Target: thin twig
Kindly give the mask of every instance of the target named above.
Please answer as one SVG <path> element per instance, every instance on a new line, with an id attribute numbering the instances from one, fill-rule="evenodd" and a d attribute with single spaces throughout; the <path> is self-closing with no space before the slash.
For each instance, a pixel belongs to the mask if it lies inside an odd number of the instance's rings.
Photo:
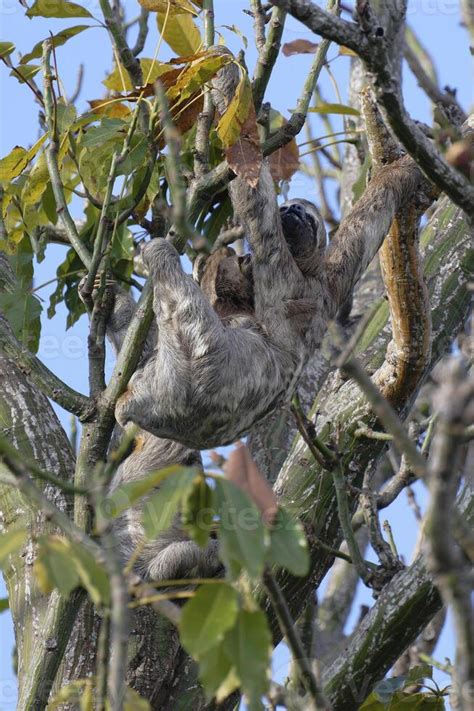
<path id="1" fill-rule="evenodd" d="M 347 22 L 318 7 L 308 0 L 271 0 L 272 4 L 288 12 L 314 32 L 341 45 L 347 46 L 359 55 L 371 73 L 376 76 L 375 88 L 377 99 L 384 108 L 391 127 L 397 137 L 432 182 L 449 196 L 453 202 L 464 210 L 470 221 L 474 222 L 474 189 L 469 180 L 454 168 L 450 166 L 407 112 L 401 97 L 401 89 L 394 81 L 391 58 L 386 48 L 391 46 L 389 41 L 381 42 L 369 21 L 367 28 L 366 18 L 359 16 L 360 24 Z M 366 3 L 361 3 L 367 11 L 371 7 Z"/>
<path id="2" fill-rule="evenodd" d="M 138 19 L 138 33 L 135 45 L 132 49 L 132 53 L 136 58 L 141 53 L 145 45 L 146 40 L 148 33 L 148 27 L 149 11 L 144 8 L 142 8 L 140 15 Z"/>
<path id="3" fill-rule="evenodd" d="M 301 674 L 301 681 L 316 705 L 316 709 L 329 710 L 329 705 L 322 692 L 319 687 L 303 645 L 290 614 L 287 604 L 280 587 L 272 574 L 267 570 L 264 574 L 264 584 L 268 595 L 276 613 L 282 632 L 285 636 L 294 658 L 295 663 L 299 666 Z"/>
<path id="4" fill-rule="evenodd" d="M 281 127 L 277 132 L 266 141 L 263 147 L 263 152 L 265 156 L 270 154 L 287 143 L 299 133 L 303 127 L 305 122 L 313 93 L 321 71 L 325 63 L 328 50 L 331 44 L 329 40 L 323 39 L 317 49 L 308 75 L 305 82 L 295 110 L 288 122 Z M 338 0 L 328 0 L 327 6 L 334 14 L 327 13 L 331 17 L 337 17 L 339 11 L 338 6 Z"/>
<path id="5" fill-rule="evenodd" d="M 258 58 L 252 83 L 254 103 L 257 115 L 262 105 L 266 89 L 273 71 L 274 66 L 279 54 L 286 16 L 286 13 L 278 8 L 273 8 L 266 38 L 265 40 L 265 16 L 262 10 L 260 0 L 253 0 L 253 5 L 254 23 L 256 43 L 258 51 Z"/>
<path id="6" fill-rule="evenodd" d="M 415 472 L 420 476 L 424 476 L 426 472 L 426 462 L 408 435 L 400 419 L 390 404 L 383 396 L 358 360 L 354 358 L 346 360 L 340 357 L 338 364 L 346 374 L 355 380 L 371 405 L 376 415 L 393 438 L 394 443 L 401 453 L 405 454 Z"/>
<path id="7" fill-rule="evenodd" d="M 338 464 L 333 467 L 332 472 L 337 502 L 339 518 L 343 536 L 346 542 L 352 562 L 356 568 L 360 577 L 366 585 L 370 587 L 373 582 L 373 575 L 368 569 L 362 556 L 351 524 L 351 515 L 349 507 L 346 486 L 346 482 L 341 465 Z"/>
<path id="8" fill-rule="evenodd" d="M 57 211 L 63 225 L 69 241 L 86 267 L 90 267 L 90 254 L 81 240 L 74 221 L 68 209 L 58 163 L 58 152 L 59 148 L 55 112 L 55 102 L 53 84 L 53 76 L 51 72 L 50 60 L 52 48 L 52 39 L 46 39 L 43 44 L 43 55 L 42 64 L 44 84 L 44 105 L 47 125 L 49 133 L 49 144 L 45 152 L 47 165 L 51 181 L 53 193 L 56 201 Z"/>

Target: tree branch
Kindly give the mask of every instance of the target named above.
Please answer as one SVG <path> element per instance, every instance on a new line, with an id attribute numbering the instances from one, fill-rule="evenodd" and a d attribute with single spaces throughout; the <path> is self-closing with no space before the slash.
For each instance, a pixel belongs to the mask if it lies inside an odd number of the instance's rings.
<path id="1" fill-rule="evenodd" d="M 393 76 L 393 67 L 389 53 L 390 43 L 394 36 L 387 38 L 385 29 L 375 27 L 375 17 L 359 17 L 364 33 L 356 25 L 334 17 L 319 8 L 309 0 L 271 0 L 272 4 L 287 11 L 317 34 L 350 48 L 359 55 L 374 78 L 374 89 L 378 100 L 385 110 L 389 122 L 395 134 L 429 179 L 450 197 L 454 203 L 463 209 L 471 223 L 474 222 L 474 188 L 462 174 L 448 164 L 409 115 L 403 104 L 398 78 Z M 364 9 L 368 10 L 369 5 L 363 4 Z"/>
<path id="2" fill-rule="evenodd" d="M 397 574 L 383 590 L 373 607 L 364 619 L 344 651 L 324 673 L 324 691 L 332 705 L 333 711 L 356 711 L 376 682 L 382 679 L 403 651 L 409 646 L 442 606 L 442 600 L 427 570 L 425 557 L 421 554 L 408 569 Z M 467 486 L 458 500 L 458 509 L 472 526 L 474 523 L 474 498 L 473 493 Z"/>
<path id="3" fill-rule="evenodd" d="M 270 600 L 275 610 L 282 632 L 286 638 L 294 659 L 300 670 L 302 684 L 306 689 L 314 701 L 317 710 L 329 710 L 329 704 L 320 690 L 309 660 L 307 652 L 303 645 L 287 606 L 286 601 L 278 584 L 271 573 L 267 571 L 264 575 L 264 584 Z"/>
<path id="4" fill-rule="evenodd" d="M 469 378 L 463 363 L 452 359 L 444 368 L 440 377 L 440 389 L 436 396 L 438 416 L 437 431 L 433 443 L 429 477 L 430 500 L 425 526 L 428 566 L 446 604 L 452 607 L 456 632 L 456 662 L 453 669 L 456 701 L 460 709 L 468 709 L 469 705 L 464 694 L 474 677 L 474 612 L 471 599 L 472 589 L 472 567 L 455 542 L 455 499 L 459 481 L 459 455 L 462 450 L 464 426 L 472 419 L 474 411 L 474 378 Z"/>
<path id="5" fill-rule="evenodd" d="M 95 407 L 92 400 L 69 387 L 51 371 L 35 356 L 18 342 L 13 334 L 9 325 L 4 318 L 0 316 L 0 346 L 3 352 L 16 362 L 23 372 L 30 377 L 40 390 L 48 397 L 68 411 L 76 415 L 82 420 L 91 416 Z"/>
<path id="6" fill-rule="evenodd" d="M 273 8 L 269 25 L 266 40 L 265 35 L 264 22 L 262 27 L 261 15 L 262 15 L 260 0 L 257 0 L 254 4 L 254 22 L 256 42 L 258 53 L 258 57 L 256 65 L 252 84 L 255 109 L 258 116 L 264 97 L 274 66 L 279 54 L 286 16 L 285 12 L 278 8 Z M 255 6 L 260 5 L 260 10 Z"/>
<path id="7" fill-rule="evenodd" d="M 47 126 L 49 134 L 49 144 L 45 151 L 47 165 L 58 214 L 63 225 L 69 241 L 86 267 L 90 266 L 90 255 L 80 238 L 76 225 L 69 211 L 66 200 L 58 163 L 58 153 L 59 147 L 56 120 L 56 109 L 53 82 L 54 78 L 51 72 L 50 60 L 53 44 L 52 39 L 46 39 L 43 44 L 43 51 L 42 66 L 44 86 L 44 106 Z"/>
<path id="8" fill-rule="evenodd" d="M 358 53 L 368 50 L 369 44 L 367 38 L 355 23 L 345 21 L 334 15 L 320 8 L 309 0 L 270 0 L 271 4 L 287 12 L 307 26 L 312 31 L 338 44 L 343 45 Z"/>

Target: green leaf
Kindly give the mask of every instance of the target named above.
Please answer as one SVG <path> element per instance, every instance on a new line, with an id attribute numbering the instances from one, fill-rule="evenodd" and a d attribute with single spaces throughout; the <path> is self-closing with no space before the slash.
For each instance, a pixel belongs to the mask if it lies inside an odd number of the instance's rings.
<path id="1" fill-rule="evenodd" d="M 418 682 L 426 678 L 432 679 L 433 671 L 433 667 L 426 663 L 410 668 L 406 676 L 407 682 L 411 684 L 411 683 Z"/>
<path id="2" fill-rule="evenodd" d="M 42 539 L 40 545 L 40 551 L 35 564 L 35 572 L 42 590 L 46 593 L 56 587 L 66 597 L 80 584 L 86 589 L 94 605 L 108 605 L 110 601 L 110 588 L 107 574 L 103 566 L 99 564 L 85 547 L 61 536 L 50 536 Z"/>
<path id="3" fill-rule="evenodd" d="M 233 627 L 237 617 L 238 607 L 238 594 L 231 586 L 224 583 L 201 585 L 194 596 L 184 606 L 180 623 L 180 639 L 186 650 L 197 660 L 222 640 L 226 632 Z"/>
<path id="4" fill-rule="evenodd" d="M 218 703 L 224 699 L 239 687 L 239 680 L 236 674 L 232 658 L 228 656 L 222 642 L 218 647 L 214 647 L 207 653 L 202 655 L 199 662 L 199 678 L 209 700 L 214 697 Z"/>
<path id="5" fill-rule="evenodd" d="M 378 698 L 374 692 L 372 692 L 360 707 L 359 711 L 386 711 L 386 706 Z"/>
<path id="6" fill-rule="evenodd" d="M 115 67 L 112 73 L 102 82 L 108 90 L 120 92 L 132 91 L 134 88 L 123 65 Z M 152 83 L 162 74 L 170 70 L 170 66 L 165 63 L 161 63 L 149 58 L 142 58 L 140 61 L 144 82 Z"/>
<path id="7" fill-rule="evenodd" d="M 129 687 L 128 686 L 125 693 L 124 706 L 124 711 L 150 711 L 151 708 L 149 703 L 146 699 L 142 697 L 134 690 Z"/>
<path id="8" fill-rule="evenodd" d="M 108 141 L 101 145 L 81 148 L 79 155 L 79 169 L 82 181 L 90 193 L 100 200 L 103 198 L 103 194 L 105 190 L 113 154 L 116 150 L 120 150 L 121 143 L 118 139 L 114 141 Z"/>
<path id="9" fill-rule="evenodd" d="M 196 16 L 197 12 L 188 0 L 139 0 L 141 6 L 150 11 L 159 12 L 163 13 L 168 11 L 170 16 L 177 14 L 190 13 Z"/>
<path id="10" fill-rule="evenodd" d="M 118 165 L 117 175 L 127 175 L 144 166 L 147 156 L 148 149 L 147 140 L 143 134 L 137 131 L 133 137 L 132 137 L 130 149 L 125 159 Z"/>
<path id="11" fill-rule="evenodd" d="M 159 32 L 163 34 L 163 38 L 173 51 L 180 56 L 185 56 L 194 54 L 198 52 L 202 46 L 202 39 L 198 28 L 190 14 L 182 14 L 166 15 L 166 13 L 157 13 L 157 23 Z"/>
<path id="12" fill-rule="evenodd" d="M 53 17 L 57 18 L 84 17 L 93 18 L 92 14 L 84 7 L 75 3 L 64 0 L 36 0 L 26 13 L 28 17 L 40 16 L 49 18 Z"/>
<path id="13" fill-rule="evenodd" d="M 41 198 L 49 182 L 49 173 L 44 152 L 42 153 L 37 161 L 31 169 L 27 177 L 21 193 L 21 201 L 24 206 L 33 205 L 37 203 Z"/>
<path id="14" fill-rule="evenodd" d="M 48 136 L 45 134 L 28 150 L 20 146 L 16 146 L 7 156 L 0 160 L 0 182 L 9 182 L 20 175 L 29 162 L 33 159 L 40 148 Z"/>
<path id="15" fill-rule="evenodd" d="M 0 541 L 0 568 L 3 568 L 8 562 L 9 555 L 16 553 L 24 544 L 28 535 L 27 529 L 15 529 L 2 534 Z"/>
<path id="16" fill-rule="evenodd" d="M 0 58 L 4 58 L 11 54 L 15 49 L 15 45 L 11 42 L 0 42 Z"/>
<path id="17" fill-rule="evenodd" d="M 81 139 L 81 147 L 94 147 L 101 146 L 112 139 L 124 138 L 127 130 L 127 123 L 120 119 L 111 119 L 104 117 L 99 126 L 93 126 L 87 129 Z"/>
<path id="18" fill-rule="evenodd" d="M 0 310 L 8 315 L 8 321 L 18 340 L 29 350 L 33 353 L 37 351 L 41 327 L 41 318 L 42 306 L 40 302 L 31 292 L 33 273 L 33 255 L 30 240 L 22 236 L 17 245 L 15 251 L 8 259 L 17 278 L 17 283 L 12 291 L 3 291 L 0 295 Z"/>
<path id="19" fill-rule="evenodd" d="M 92 690 L 92 679 L 79 679 L 71 682 L 66 686 L 61 688 L 55 696 L 49 703 L 46 708 L 46 711 L 55 711 L 61 707 L 67 702 L 81 702 L 81 698 L 85 695 L 87 699 L 88 690 Z M 81 705 L 81 711 L 83 711 L 82 703 Z"/>
<path id="20" fill-rule="evenodd" d="M 310 563 L 309 552 L 306 537 L 301 523 L 293 518 L 285 509 L 280 507 L 270 530 L 270 545 L 267 557 L 269 564 L 275 564 L 286 569 L 292 574 L 298 576 L 303 576 L 308 573 Z"/>
<path id="21" fill-rule="evenodd" d="M 76 110 L 73 104 L 65 103 L 63 99 L 58 99 L 56 106 L 56 123 L 58 132 L 61 136 L 66 133 L 76 120 L 77 114 Z"/>
<path id="22" fill-rule="evenodd" d="M 68 310 L 67 323 L 67 328 L 71 327 L 85 311 L 84 305 L 80 299 L 78 293 L 78 284 L 84 273 L 82 262 L 73 249 L 69 249 L 64 260 L 56 269 L 57 285 L 55 291 L 51 294 L 49 306 L 47 312 L 48 318 L 53 318 L 56 312 L 56 306 L 60 303 L 64 301 Z"/>
<path id="23" fill-rule="evenodd" d="M 103 566 L 97 562 L 89 551 L 83 546 L 68 540 L 67 543 L 75 565 L 78 574 L 82 584 L 87 591 L 92 601 L 96 605 L 109 605 L 110 601 L 110 588 L 108 576 Z"/>
<path id="24" fill-rule="evenodd" d="M 63 543 L 63 539 L 51 536 L 40 541 L 38 556 L 34 562 L 34 570 L 40 589 L 46 594 L 50 593 L 53 589 L 57 588 L 62 595 L 67 598 L 70 594 L 80 583 L 80 579 L 73 561 Z"/>
<path id="25" fill-rule="evenodd" d="M 7 598 L 1 598 L 0 601 L 0 613 L 5 612 L 3 611 L 9 610 L 9 599 Z"/>
<path id="26" fill-rule="evenodd" d="M 406 683 L 406 676 L 398 676 L 396 677 L 389 677 L 378 682 L 374 688 L 375 695 L 384 703 L 388 703 L 396 692 L 402 689 Z"/>
<path id="27" fill-rule="evenodd" d="M 37 351 L 39 341 L 40 325 L 40 318 L 42 307 L 38 299 L 18 285 L 13 292 L 6 293 L 4 292 L 0 294 L 0 311 L 8 315 L 8 321 L 13 330 L 15 335 L 19 341 L 34 353 Z"/>
<path id="28" fill-rule="evenodd" d="M 207 545 L 210 533 L 214 527 L 214 519 L 215 515 L 214 502 L 214 494 L 213 490 L 206 481 L 204 476 L 200 476 L 195 479 L 194 485 L 189 494 L 183 503 L 182 520 L 182 524 L 190 538 L 198 545 L 203 548 Z"/>
<path id="29" fill-rule="evenodd" d="M 317 106 L 309 108 L 308 113 L 336 114 L 343 115 L 360 116 L 360 112 L 354 108 L 346 105 L 335 103 L 322 103 Z"/>
<path id="30" fill-rule="evenodd" d="M 444 711 L 445 707 L 444 701 L 442 697 L 429 693 L 424 693 L 420 692 L 413 694 L 397 694 L 395 698 L 390 703 L 390 711 Z"/>
<path id="31" fill-rule="evenodd" d="M 143 522 L 144 528 L 146 533 L 149 538 L 155 538 L 159 533 L 168 529 L 173 521 L 182 501 L 192 486 L 196 471 L 192 470 L 181 469 L 166 478 L 160 488 L 146 503 L 144 507 Z"/>
<path id="32" fill-rule="evenodd" d="M 111 257 L 114 264 L 117 264 L 124 261 L 128 262 L 132 261 L 135 253 L 135 248 L 132 234 L 125 224 L 122 224 L 115 232 L 113 238 L 111 252 Z"/>
<path id="33" fill-rule="evenodd" d="M 82 32 L 90 27 L 90 25 L 78 25 L 67 28 L 52 36 L 53 46 L 56 48 L 64 44 L 71 38 Z M 30 52 L 22 56 L 20 61 L 20 65 L 26 64 L 33 59 L 40 58 L 42 55 L 44 39 L 37 43 L 36 43 Z"/>
<path id="34" fill-rule="evenodd" d="M 187 469 L 177 465 L 173 465 L 163 469 L 153 471 L 142 479 L 125 483 L 115 489 L 107 498 L 102 501 L 100 509 L 102 516 L 113 519 L 132 506 L 140 499 L 159 486 L 163 483 L 165 479 Z M 141 443 L 138 439 L 138 447 Z"/>
<path id="35" fill-rule="evenodd" d="M 263 571 L 265 551 L 265 532 L 260 513 L 255 505 L 241 489 L 225 479 L 217 479 L 215 483 L 215 490 L 218 513 L 220 517 L 219 533 L 220 555 L 231 577 L 237 577 L 242 567 L 246 569 L 251 578 L 259 578 Z"/>
<path id="36" fill-rule="evenodd" d="M 31 64 L 22 64 L 24 65 L 19 65 L 10 71 L 10 76 L 14 77 L 21 83 L 27 83 L 29 79 L 33 78 L 40 70 L 40 66 Z"/>
<path id="37" fill-rule="evenodd" d="M 272 645 L 271 635 L 265 614 L 261 611 L 250 612 L 245 610 L 240 610 L 237 621 L 233 629 L 227 633 L 223 645 L 228 657 L 232 660 L 250 711 L 262 709 L 261 698 L 268 689 L 270 660 Z"/>

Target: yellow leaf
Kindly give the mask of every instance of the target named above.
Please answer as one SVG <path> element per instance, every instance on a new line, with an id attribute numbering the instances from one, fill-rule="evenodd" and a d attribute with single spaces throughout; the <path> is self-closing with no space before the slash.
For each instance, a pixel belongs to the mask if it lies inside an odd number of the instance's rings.
<path id="1" fill-rule="evenodd" d="M 339 49 L 339 55 L 357 57 L 357 54 L 353 50 L 349 48 L 344 46 L 340 46 Z"/>
<path id="2" fill-rule="evenodd" d="M 227 148 L 233 145 L 237 140 L 240 135 L 242 127 L 249 114 L 252 98 L 252 91 L 250 82 L 247 73 L 241 70 L 241 78 L 234 96 L 220 120 L 217 127 L 217 133 L 223 144 Z"/>
<path id="3" fill-rule="evenodd" d="M 167 92 L 168 98 L 173 99 L 178 98 L 182 101 L 190 97 L 201 87 L 208 81 L 226 64 L 233 60 L 231 55 L 219 55 L 208 53 L 206 56 L 192 63 L 186 68 L 185 68 L 174 86 L 170 87 Z"/>
<path id="4" fill-rule="evenodd" d="M 93 113 L 101 116 L 106 116 L 110 118 L 125 118 L 131 113 L 129 108 L 117 99 L 97 99 L 95 100 L 89 100 L 88 102 Z"/>
<path id="5" fill-rule="evenodd" d="M 16 146 L 7 156 L 0 160 L 0 181 L 9 181 L 21 174 L 28 162 L 28 153 L 22 146 Z"/>
<path id="6" fill-rule="evenodd" d="M 55 696 L 48 704 L 45 711 L 55 711 L 66 702 L 75 701 L 79 701 L 84 694 L 87 694 L 87 690 L 92 687 L 92 679 L 79 679 L 71 682 L 66 686 L 62 687 Z"/>
<path id="7" fill-rule="evenodd" d="M 190 0 L 138 0 L 142 7 L 150 11 L 162 13 L 168 13 L 170 15 L 189 13 L 196 15 L 197 11 L 189 1 Z"/>
<path id="8" fill-rule="evenodd" d="M 0 160 L 0 181 L 10 181 L 19 176 L 27 165 L 34 157 L 46 139 L 47 135 L 45 134 L 28 150 L 20 146 L 16 146 L 7 156 Z"/>
<path id="9" fill-rule="evenodd" d="M 30 171 L 22 190 L 21 196 L 21 200 L 24 206 L 33 205 L 39 201 L 46 189 L 49 179 L 49 174 L 44 153 L 42 153 L 37 161 L 33 166 Z"/>
<path id="10" fill-rule="evenodd" d="M 135 88 L 130 81 L 128 74 L 124 67 L 121 65 L 116 67 L 112 73 L 102 82 L 109 90 L 118 92 L 125 91 L 130 91 Z M 168 64 L 158 62 L 148 58 L 140 59 L 140 63 L 144 79 L 144 83 L 149 83 L 154 81 L 162 74 L 169 70 Z"/>
<path id="11" fill-rule="evenodd" d="M 166 13 L 157 13 L 157 20 L 158 28 L 164 39 L 174 52 L 181 56 L 197 53 L 202 45 L 202 41 L 199 29 L 189 14 L 182 14 L 168 15 L 165 23 Z"/>

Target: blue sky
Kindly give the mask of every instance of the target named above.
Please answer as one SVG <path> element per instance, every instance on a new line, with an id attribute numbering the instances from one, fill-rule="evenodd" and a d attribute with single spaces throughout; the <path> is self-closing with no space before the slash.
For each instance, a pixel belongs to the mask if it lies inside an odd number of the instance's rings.
<path id="1" fill-rule="evenodd" d="M 408 20 L 426 46 L 430 48 L 437 65 L 441 87 L 447 84 L 458 88 L 458 96 L 465 109 L 471 108 L 473 98 L 467 33 L 460 25 L 459 0 L 409 0 Z M 102 79 L 111 68 L 110 44 L 103 28 L 94 27 L 57 50 L 59 73 L 68 95 L 74 92 L 79 62 L 85 63 L 84 83 L 78 107 L 82 111 L 87 108 L 86 100 L 100 97 L 103 93 Z M 59 307 L 56 317 L 50 322 L 44 316 L 40 356 L 49 367 L 76 389 L 87 392 L 87 323 L 85 317 L 69 331 L 65 332 L 65 310 Z M 38 137 L 37 107 L 28 89 L 9 76 L 8 70 L 0 64 L 0 93 L 2 109 L 0 120 L 0 157 L 4 156 L 16 145 L 28 146 Z M 37 41 L 70 25 L 87 24 L 82 18 L 67 20 L 36 18 L 29 20 L 18 0 L 0 0 L 0 40 L 14 42 L 21 53 L 27 53 Z M 285 115 L 294 107 L 307 71 L 310 59 L 306 55 L 286 58 L 280 57 L 267 94 L 273 105 Z M 233 51 L 241 49 L 241 39 L 221 25 L 237 25 L 249 41 L 246 60 L 251 71 L 255 62 L 255 51 L 253 46 L 251 20 L 242 10 L 250 4 L 245 0 L 215 0 L 216 23 Z M 15 679 L 11 668 L 12 628 L 8 612 L 0 615 L 0 711 L 8 711 L 15 706 Z M 401 496 L 386 512 L 392 526 L 399 549 L 408 561 L 417 537 L 417 527 L 405 497 Z M 431 123 L 429 103 L 407 69 L 404 84 L 407 106 L 413 117 Z M 48 249 L 46 260 L 37 267 L 35 283 L 39 285 L 55 277 L 56 266 L 63 260 L 64 249 L 56 246 Z M 344 101 L 349 60 L 345 57 L 336 58 L 337 49 L 331 48 L 328 55 L 333 73 L 338 80 Z M 304 176 L 296 175 L 290 186 L 290 197 L 301 196 L 314 200 L 314 187 Z M 452 625 L 448 622 L 435 655 L 442 661 L 445 656 L 453 657 Z M 315 37 L 290 17 L 285 30 L 285 41 L 303 37 L 314 41 Z M 333 102 L 337 100 L 331 83 L 324 71 L 320 83 L 325 99 Z M 151 21 L 151 30 L 143 56 L 153 57 L 158 35 Z M 361 588 L 350 624 L 357 618 L 360 603 L 372 604 L 370 592 Z M 284 677 L 286 654 L 282 651 L 276 655 L 274 667 L 279 678 Z M 100 18 L 99 0 L 88 0 L 83 3 L 93 15 Z M 139 13 L 138 4 L 132 0 L 125 1 L 127 15 L 130 19 Z M 54 284 L 39 291 L 46 309 Z M 69 416 L 57 409 L 65 428 L 69 429 Z M 167 60 L 171 54 L 164 45 L 158 59 Z M 321 125 L 315 124 L 315 135 L 324 135 Z M 439 682 L 444 686 L 448 681 L 446 675 L 438 675 Z M 424 505 L 424 493 L 419 486 L 419 502 Z M 0 581 L 0 597 L 5 596 L 4 583 Z"/>

